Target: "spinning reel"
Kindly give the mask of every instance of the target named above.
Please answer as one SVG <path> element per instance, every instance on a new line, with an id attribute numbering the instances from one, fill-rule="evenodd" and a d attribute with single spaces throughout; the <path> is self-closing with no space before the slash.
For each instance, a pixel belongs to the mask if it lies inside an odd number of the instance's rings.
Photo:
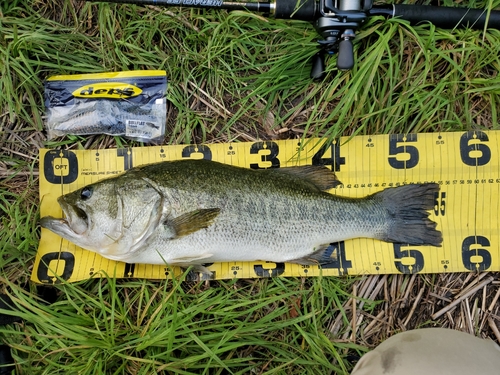
<path id="1" fill-rule="evenodd" d="M 313 60 L 313 65 L 310 77 L 318 79 L 324 75 L 325 65 L 325 54 L 331 54 L 338 53 L 337 62 L 337 67 L 341 70 L 350 70 L 354 65 L 354 58 L 352 41 L 355 37 L 356 30 L 366 21 L 368 12 L 372 7 L 372 0 L 366 0 L 361 3 L 357 0 L 337 0 L 334 4 L 334 0 L 321 0 L 319 8 L 320 17 L 315 20 L 315 27 L 318 32 L 324 39 L 318 42 L 322 50 L 316 54 Z"/>

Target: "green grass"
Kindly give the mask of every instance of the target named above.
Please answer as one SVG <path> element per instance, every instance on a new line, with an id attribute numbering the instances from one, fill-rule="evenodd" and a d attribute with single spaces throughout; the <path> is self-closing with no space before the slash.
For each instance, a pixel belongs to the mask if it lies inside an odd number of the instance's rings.
<path id="1" fill-rule="evenodd" d="M 344 135 L 489 129 L 499 128 L 500 84 L 500 31 L 442 30 L 427 24 L 410 27 L 405 21 L 373 18 L 360 30 L 355 45 L 356 64 L 352 72 L 338 72 L 334 57 L 329 60 L 326 79 L 318 83 L 309 79 L 310 59 L 316 52 L 318 35 L 310 23 L 268 19 L 244 12 L 148 7 L 64 0 L 0 1 L 0 257 L 2 289 L 12 297 L 18 312 L 25 322 L 0 327 L 0 340 L 12 348 L 18 374 L 199 374 L 346 374 L 352 367 L 346 356 L 360 354 L 367 350 L 341 341 L 342 332 L 347 332 L 351 323 L 344 314 L 340 331 L 331 332 L 330 325 L 342 311 L 353 281 L 348 278 L 283 279 L 224 281 L 199 284 L 176 281 L 155 282 L 106 279 L 56 285 L 59 297 L 53 305 L 45 305 L 35 297 L 33 285 L 30 294 L 20 287 L 27 284 L 38 242 L 37 149 L 43 146 L 73 148 L 112 147 L 138 144 L 125 139 L 102 136 L 61 138 L 48 141 L 43 130 L 43 82 L 50 75 L 137 69 L 165 69 L 169 78 L 168 98 L 170 103 L 165 144 L 238 141 L 257 139 L 323 136 L 329 139 Z M 486 2 L 461 2 L 461 6 L 500 8 L 499 0 Z M 370 314 L 373 304 L 366 303 L 363 308 Z"/>
<path id="2" fill-rule="evenodd" d="M 211 285 L 193 284 L 176 280 L 158 283 L 143 280 L 125 282 L 107 278 L 60 286 L 61 299 L 49 307 L 37 301 L 29 294 L 8 282 L 11 296 L 18 310 L 15 314 L 26 320 L 26 324 L 4 327 L 0 327 L 3 340 L 11 345 L 20 373 L 81 374 L 152 374 L 162 371 L 173 374 L 206 373 L 243 373 L 310 374 L 341 373 L 351 366 L 344 358 L 348 352 L 362 353 L 363 349 L 354 345 L 331 342 L 333 337 L 325 328 L 334 315 L 340 313 L 341 303 L 347 294 L 342 290 L 348 285 L 347 281 L 315 278 L 298 285 L 295 280 L 281 279 L 272 280 L 219 282 Z"/>
<path id="3" fill-rule="evenodd" d="M 359 34 L 355 47 L 356 65 L 352 72 L 344 73 L 337 71 L 333 57 L 327 67 L 328 74 L 322 83 L 315 83 L 309 78 L 310 60 L 317 50 L 318 35 L 310 23 L 267 19 L 254 14 L 236 12 L 147 8 L 130 5 L 76 2 L 76 9 L 67 1 L 63 1 L 63 11 L 56 7 L 57 2 L 37 3 L 25 10 L 19 0 L 2 11 L 0 52 L 2 57 L 0 107 L 7 109 L 10 122 L 17 116 L 34 129 L 42 129 L 42 101 L 43 79 L 54 74 L 139 69 L 166 69 L 170 80 L 169 97 L 174 109 L 169 124 L 167 142 L 190 142 L 216 139 L 233 140 L 244 130 L 256 137 L 263 129 L 263 122 L 272 112 L 272 121 L 267 123 L 267 133 L 286 127 L 293 127 L 292 134 L 335 137 L 343 134 L 364 133 L 462 130 L 473 126 L 496 127 L 498 123 L 499 68 L 498 43 L 500 31 L 442 30 L 429 25 L 410 26 L 404 21 L 372 17 Z"/>

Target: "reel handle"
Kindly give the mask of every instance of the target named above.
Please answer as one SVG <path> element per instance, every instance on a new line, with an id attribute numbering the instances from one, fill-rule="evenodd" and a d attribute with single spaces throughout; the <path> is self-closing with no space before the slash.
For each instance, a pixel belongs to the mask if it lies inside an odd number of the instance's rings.
<path id="1" fill-rule="evenodd" d="M 337 66 L 339 70 L 351 70 L 354 65 L 354 60 L 353 45 L 352 41 L 349 37 L 345 37 L 345 33 L 343 34 L 344 38 L 339 42 L 337 62 Z M 352 35 L 354 36 L 354 32 Z"/>

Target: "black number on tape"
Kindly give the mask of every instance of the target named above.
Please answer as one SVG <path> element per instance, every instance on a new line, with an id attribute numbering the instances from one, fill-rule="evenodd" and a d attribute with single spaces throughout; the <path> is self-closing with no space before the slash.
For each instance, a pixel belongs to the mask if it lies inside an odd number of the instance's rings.
<path id="1" fill-rule="evenodd" d="M 264 266 L 260 264 L 256 265 L 254 265 L 254 271 L 257 276 L 262 277 L 273 277 L 278 276 L 284 273 L 285 269 L 285 264 L 283 263 L 276 263 L 274 268 L 264 268 Z"/>
<path id="2" fill-rule="evenodd" d="M 424 267 L 424 259 L 423 255 L 420 251 L 412 249 L 403 250 L 401 247 L 406 245 L 395 243 L 393 244 L 395 260 L 395 265 L 398 271 L 405 274 L 412 274 L 420 272 Z M 412 264 L 403 264 L 403 260 L 412 258 Z"/>
<path id="3" fill-rule="evenodd" d="M 391 167 L 398 169 L 407 169 L 415 167 L 419 161 L 419 154 L 418 149 L 414 146 L 406 143 L 417 141 L 417 134 L 397 134 L 395 135 L 389 135 L 389 154 L 388 161 Z M 403 154 L 407 154 L 407 160 L 398 160 L 397 157 Z"/>
<path id="4" fill-rule="evenodd" d="M 49 183 L 56 184 L 68 184 L 74 182 L 78 177 L 78 160 L 74 152 L 66 150 L 53 150 L 45 153 L 43 165 L 45 178 Z"/>
<path id="5" fill-rule="evenodd" d="M 280 161 L 277 157 L 279 153 L 279 146 L 274 142 L 257 142 L 252 144 L 250 150 L 250 154 L 257 154 L 261 154 L 261 159 L 261 163 L 251 163 L 249 168 L 256 169 L 265 169 L 269 167 L 269 162 L 271 163 L 270 168 L 276 168 L 280 167 Z M 262 154 L 260 152 L 264 150 L 268 150 L 269 154 Z"/>
<path id="6" fill-rule="evenodd" d="M 72 276 L 74 268 L 75 263 L 75 259 L 73 254 L 68 252 L 51 252 L 43 255 L 40 261 L 37 272 L 37 276 L 41 283 L 60 283 L 60 279 L 67 280 Z M 60 278 L 58 278 L 52 273 L 55 271 L 53 264 L 49 271 L 49 266 L 52 261 L 64 262 L 64 266 L 63 271 L 61 275 L 56 275 Z M 50 271 L 52 275 L 48 275 Z"/>
<path id="7" fill-rule="evenodd" d="M 325 257 L 327 256 L 331 258 L 331 262 L 321 264 L 321 269 L 337 269 L 340 275 L 347 275 L 350 268 L 352 268 L 352 262 L 346 259 L 345 246 L 344 240 L 340 242 L 332 243 L 328 246 L 325 252 Z"/>
<path id="8" fill-rule="evenodd" d="M 490 247 L 490 241 L 486 237 L 480 236 L 470 236 L 465 238 L 462 244 L 462 260 L 464 265 L 468 270 L 475 271 L 484 271 L 488 269 L 491 265 L 491 261 L 492 261 L 490 252 L 484 248 L 480 248 L 478 245 L 485 247 Z"/>
<path id="9" fill-rule="evenodd" d="M 212 160 L 212 152 L 210 148 L 208 146 L 204 145 L 191 145 L 183 148 L 182 153 L 182 157 L 185 158 L 189 158 L 193 156 L 193 154 L 197 154 L 199 153 L 203 155 L 203 159 L 210 160 Z"/>
<path id="10" fill-rule="evenodd" d="M 312 164 L 322 166 L 331 166 L 333 172 L 340 171 L 340 167 L 346 163 L 345 158 L 340 156 L 340 144 L 339 140 L 335 140 L 331 144 L 325 143 L 320 149 L 312 158 Z M 322 157 L 328 152 L 329 156 L 325 158 Z"/>
<path id="11" fill-rule="evenodd" d="M 117 149 L 117 156 L 119 157 L 123 157 L 124 163 L 124 170 L 132 169 L 133 165 L 132 150 L 130 149 Z"/>
<path id="12" fill-rule="evenodd" d="M 490 161 L 491 157 L 491 151 L 487 144 L 480 142 L 488 142 L 489 139 L 486 133 L 479 131 L 470 131 L 463 134 L 460 139 L 460 155 L 463 163 L 469 166 L 479 166 L 486 165 Z"/>
<path id="13" fill-rule="evenodd" d="M 440 215 L 444 216 L 445 214 L 446 206 L 445 202 L 446 196 L 446 192 L 440 191 L 442 192 L 436 192 L 434 196 L 435 197 L 434 208 L 434 212 L 436 216 Z"/>

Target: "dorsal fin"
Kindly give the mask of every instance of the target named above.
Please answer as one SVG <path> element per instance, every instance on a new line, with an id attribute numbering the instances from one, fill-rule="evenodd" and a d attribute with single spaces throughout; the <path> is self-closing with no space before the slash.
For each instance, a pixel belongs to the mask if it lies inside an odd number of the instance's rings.
<path id="1" fill-rule="evenodd" d="M 313 185 L 321 191 L 329 190 L 341 184 L 334 173 L 325 166 L 319 166 L 308 165 L 304 166 L 287 167 L 272 169 L 273 172 L 278 173 L 282 173 L 290 175 L 306 181 Z"/>

